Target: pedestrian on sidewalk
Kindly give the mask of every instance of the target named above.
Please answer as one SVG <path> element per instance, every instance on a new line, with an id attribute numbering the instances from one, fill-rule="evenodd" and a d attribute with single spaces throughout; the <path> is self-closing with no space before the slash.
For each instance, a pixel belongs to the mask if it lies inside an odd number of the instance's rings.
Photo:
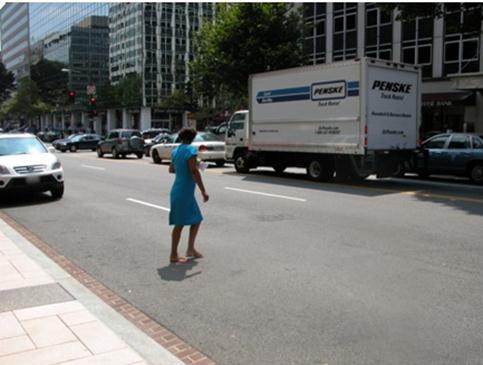
<path id="1" fill-rule="evenodd" d="M 169 224 L 174 226 L 172 232 L 172 244 L 170 258 L 170 263 L 182 263 L 186 262 L 188 258 L 203 258 L 202 254 L 195 249 L 195 241 L 201 222 L 203 219 L 199 207 L 195 198 L 195 187 L 198 186 L 203 198 L 203 202 L 207 202 L 209 198 L 204 186 L 197 162 L 197 148 L 191 144 L 197 133 L 195 129 L 191 128 L 184 128 L 177 134 L 182 143 L 172 151 L 169 172 L 176 174 L 170 195 L 170 205 Z M 185 226 L 190 226 L 188 245 L 186 257 L 178 256 L 178 247 L 182 231 Z"/>

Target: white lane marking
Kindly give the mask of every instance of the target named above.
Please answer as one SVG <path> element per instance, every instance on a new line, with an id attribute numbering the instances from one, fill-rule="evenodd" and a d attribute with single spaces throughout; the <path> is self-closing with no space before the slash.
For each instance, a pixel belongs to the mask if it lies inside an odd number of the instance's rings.
<path id="1" fill-rule="evenodd" d="M 145 202 L 138 200 L 130 198 L 127 198 L 126 200 L 131 202 L 143 205 L 154 208 L 162 210 L 169 212 L 171 210 L 168 208 L 156 205 L 146 202 Z"/>
<path id="2" fill-rule="evenodd" d="M 307 200 L 305 199 L 292 197 L 288 196 L 259 192 L 248 190 L 241 189 L 228 187 L 225 187 L 226 190 L 238 191 L 241 192 L 259 195 L 271 197 L 284 199 L 298 201 L 302 202 L 306 202 Z"/>
<path id="3" fill-rule="evenodd" d="M 86 165 L 82 164 L 81 167 L 89 168 L 92 169 L 101 170 L 105 170 L 105 168 L 94 166 L 90 165 Z"/>

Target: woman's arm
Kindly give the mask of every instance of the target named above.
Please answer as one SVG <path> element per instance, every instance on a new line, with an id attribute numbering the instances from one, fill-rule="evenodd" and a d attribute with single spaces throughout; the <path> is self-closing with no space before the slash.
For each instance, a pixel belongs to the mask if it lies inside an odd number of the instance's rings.
<path id="1" fill-rule="evenodd" d="M 196 160 L 196 156 L 192 156 L 188 161 L 189 168 L 197 185 L 199 188 L 203 197 L 203 201 L 206 202 L 209 200 L 209 196 L 206 192 L 202 179 L 201 175 L 198 168 Z"/>

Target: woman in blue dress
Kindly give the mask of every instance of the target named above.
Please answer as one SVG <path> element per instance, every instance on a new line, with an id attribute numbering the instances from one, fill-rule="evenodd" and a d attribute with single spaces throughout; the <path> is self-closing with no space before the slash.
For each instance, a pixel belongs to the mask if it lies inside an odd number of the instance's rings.
<path id="1" fill-rule="evenodd" d="M 176 174 L 170 195 L 170 201 L 171 207 L 169 217 L 169 224 L 174 226 L 172 233 L 172 244 L 170 258 L 170 262 L 176 262 L 183 263 L 187 261 L 187 257 L 199 258 L 203 257 L 201 253 L 195 249 L 195 241 L 201 222 L 203 218 L 195 198 L 195 187 L 198 186 L 201 192 L 204 202 L 208 202 L 209 196 L 206 191 L 198 168 L 197 159 L 197 148 L 191 144 L 197 133 L 193 128 L 183 128 L 178 135 L 182 143 L 172 151 L 169 172 Z M 186 257 L 178 256 L 178 247 L 182 231 L 184 226 L 190 226 L 188 246 Z"/>

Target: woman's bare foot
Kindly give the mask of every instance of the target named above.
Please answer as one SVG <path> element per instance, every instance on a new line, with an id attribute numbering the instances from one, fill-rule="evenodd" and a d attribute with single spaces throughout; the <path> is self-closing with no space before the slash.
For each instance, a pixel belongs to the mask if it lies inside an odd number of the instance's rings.
<path id="1" fill-rule="evenodd" d="M 187 262 L 187 258 L 182 256 L 171 256 L 170 259 L 170 263 L 185 263 Z"/>
<path id="2" fill-rule="evenodd" d="M 199 252 L 196 250 L 192 250 L 194 251 L 187 251 L 186 256 L 189 257 L 195 258 L 198 259 L 203 258 L 203 255 Z"/>

